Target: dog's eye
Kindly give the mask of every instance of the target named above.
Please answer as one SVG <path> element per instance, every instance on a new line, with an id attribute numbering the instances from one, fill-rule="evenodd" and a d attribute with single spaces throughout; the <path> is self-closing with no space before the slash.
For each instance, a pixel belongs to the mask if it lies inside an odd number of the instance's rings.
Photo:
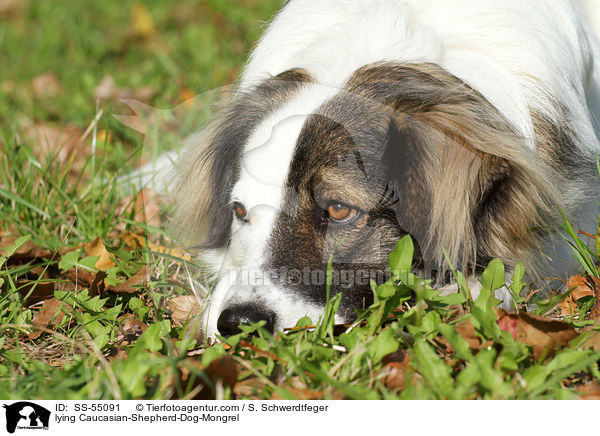
<path id="1" fill-rule="evenodd" d="M 248 221 L 247 216 L 247 212 L 246 208 L 242 203 L 238 202 L 234 202 L 233 205 L 233 211 L 236 217 L 237 218 L 242 221 Z"/>
<path id="2" fill-rule="evenodd" d="M 358 213 L 357 209 L 355 209 L 343 203 L 336 202 L 330 204 L 327 209 L 327 212 L 330 220 L 340 223 L 344 223 L 349 221 L 353 219 Z"/>

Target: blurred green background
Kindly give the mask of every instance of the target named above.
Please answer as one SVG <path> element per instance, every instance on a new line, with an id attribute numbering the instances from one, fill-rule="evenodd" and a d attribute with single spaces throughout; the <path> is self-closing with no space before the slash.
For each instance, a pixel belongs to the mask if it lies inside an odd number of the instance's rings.
<path id="1" fill-rule="evenodd" d="M 0 145 L 16 137 L 17 142 L 35 143 L 39 138 L 70 130 L 81 132 L 93 121 L 98 104 L 105 113 L 99 127 L 110 130 L 112 147 L 129 147 L 140 138 L 131 130 L 105 114 L 129 112 L 118 100 L 130 97 L 156 107 L 169 109 L 202 92 L 234 82 L 248 54 L 266 22 L 281 4 L 281 0 L 249 0 L 235 1 L 209 0 L 0 0 Z"/>

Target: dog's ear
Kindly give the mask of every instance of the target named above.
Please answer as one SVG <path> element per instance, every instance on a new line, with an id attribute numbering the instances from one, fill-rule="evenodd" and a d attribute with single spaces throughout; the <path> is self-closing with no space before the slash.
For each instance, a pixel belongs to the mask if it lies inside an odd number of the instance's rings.
<path id="1" fill-rule="evenodd" d="M 218 248 L 225 247 L 230 239 L 232 216 L 230 197 L 233 187 L 238 178 L 244 149 L 253 130 L 260 122 L 287 99 L 302 84 L 313 80 L 306 71 L 299 69 L 292 69 L 268 79 L 251 89 L 237 92 L 231 103 L 223 109 L 203 131 L 197 134 L 179 159 L 176 169 L 178 181 L 172 194 L 176 209 L 172 222 L 173 232 L 187 245 L 194 245 L 206 248 Z"/>
<path id="2" fill-rule="evenodd" d="M 432 261 L 431 268 L 446 270 L 443 248 L 456 268 L 466 269 L 493 257 L 512 259 L 521 255 L 526 262 L 533 242 L 532 229 L 547 224 L 556 203 L 549 181 L 549 172 L 496 108 L 479 93 L 438 66 L 430 64 L 401 65 L 384 63 L 362 68 L 350 81 L 350 91 L 375 99 L 393 109 L 383 160 L 388 178 L 393 181 L 399 199 L 396 210 L 400 227 L 417 238 L 424 258 Z"/>
<path id="3" fill-rule="evenodd" d="M 556 219 L 555 208 L 557 202 L 550 183 L 550 171 L 498 111 L 481 95 L 449 74 L 444 72 L 448 79 L 443 99 L 437 103 L 431 102 L 409 114 L 410 122 L 425 137 L 429 165 L 425 172 L 431 194 L 431 208 L 428 215 L 430 229 L 427 248 L 437 261 L 438 270 L 446 271 L 446 263 L 441 252 L 445 248 L 453 265 L 464 270 L 484 265 L 495 256 L 507 261 L 520 257 L 529 267 L 535 267 L 531 251 L 541 239 L 535 233 L 548 226 Z"/>
<path id="4" fill-rule="evenodd" d="M 428 145 L 427 136 L 414 125 L 403 121 L 402 126 L 393 116 L 389 123 L 384 151 L 382 155 L 380 168 L 383 168 L 387 194 L 391 199 L 397 223 L 401 230 L 411 235 L 417 244 L 420 252 L 429 244 L 429 236 L 431 225 L 430 213 L 433 201 L 430 183 L 428 175 L 432 157 L 428 151 Z M 428 253 L 422 253 L 424 258 L 428 258 Z"/>

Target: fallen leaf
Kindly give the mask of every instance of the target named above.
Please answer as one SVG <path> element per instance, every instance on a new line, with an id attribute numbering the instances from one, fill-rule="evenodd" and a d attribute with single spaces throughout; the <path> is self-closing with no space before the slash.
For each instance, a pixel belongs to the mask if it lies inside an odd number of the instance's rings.
<path id="1" fill-rule="evenodd" d="M 517 317 L 503 316 L 498 320 L 498 324 L 501 330 L 509 332 L 516 341 L 517 337 Z"/>
<path id="2" fill-rule="evenodd" d="M 596 381 L 590 382 L 578 387 L 575 392 L 578 394 L 579 399 L 586 400 L 600 400 L 600 386 Z"/>
<path id="3" fill-rule="evenodd" d="M 63 273 L 60 277 L 65 280 L 56 283 L 56 290 L 65 291 L 74 291 L 82 289 L 88 289 L 90 297 L 91 296 L 101 295 L 104 290 L 105 286 L 104 280 L 106 277 L 106 273 L 102 271 L 95 272 L 80 268 L 73 268 Z"/>
<path id="4" fill-rule="evenodd" d="M 11 258 L 12 260 L 27 261 L 39 258 L 48 258 L 52 256 L 52 252 L 50 250 L 40 247 L 30 240 L 29 240 L 17 249 Z M 0 236 L 0 255 L 6 255 L 3 248 L 13 245 L 20 236 L 10 232 L 13 234 Z"/>
<path id="5" fill-rule="evenodd" d="M 231 356 L 226 355 L 218 358 L 212 361 L 205 371 L 208 376 L 215 382 L 221 380 L 226 387 L 233 387 L 237 381 L 237 378 L 239 373 L 238 368 Z"/>
<path id="6" fill-rule="evenodd" d="M 142 285 L 150 280 L 150 271 L 147 265 L 144 265 L 140 270 L 140 271 L 124 282 L 119 284 L 116 286 L 109 289 L 111 291 L 115 293 L 134 293 L 139 291 L 139 285 Z"/>
<path id="7" fill-rule="evenodd" d="M 534 358 L 538 358 L 544 353 L 551 355 L 559 348 L 565 346 L 578 335 L 573 326 L 565 322 L 525 312 L 513 313 L 508 313 L 500 309 L 495 309 L 499 327 L 510 334 L 516 340 L 532 348 Z M 490 340 L 482 343 L 472 323 L 468 319 L 456 325 L 455 329 L 467 342 L 472 351 L 477 351 L 488 347 L 494 343 Z M 447 350 L 453 351 L 452 347 L 445 337 L 440 336 L 435 340 L 445 346 Z"/>
<path id="8" fill-rule="evenodd" d="M 161 222 L 160 217 L 160 196 L 154 191 L 148 188 L 145 188 L 138 192 L 136 196 L 131 195 L 121 199 L 115 211 L 115 216 L 118 217 L 122 215 L 131 213 L 133 207 L 133 217 L 134 221 L 148 224 L 149 226 L 159 227 Z M 119 228 L 122 232 L 125 228 L 125 222 Z M 140 248 L 137 244 L 135 248 Z"/>
<path id="9" fill-rule="evenodd" d="M 64 304 L 63 302 L 55 298 L 51 298 L 43 302 L 42 309 L 35 314 L 32 319 L 32 326 L 39 328 L 46 328 L 52 326 L 59 325 L 64 318 L 64 314 L 60 309 Z M 42 332 L 38 331 L 29 335 L 30 339 L 36 339 L 40 336 Z"/>
<path id="10" fill-rule="evenodd" d="M 144 236 L 127 231 L 123 237 L 123 241 L 128 248 L 133 249 L 144 249 L 146 248 L 154 252 L 165 254 L 177 258 L 188 261 L 191 261 L 191 256 L 178 247 L 167 247 L 149 242 L 146 244 L 146 239 Z"/>
<path id="11" fill-rule="evenodd" d="M 410 369 L 410 365 L 409 363 L 410 359 L 409 355 L 402 350 L 396 352 L 383 358 L 384 365 L 380 371 L 379 369 L 377 376 L 388 389 L 395 390 L 403 390 L 406 382 L 406 374 Z"/>
<path id="12" fill-rule="evenodd" d="M 589 275 L 584 276 L 576 275 L 571 277 L 567 280 L 566 289 L 568 290 L 573 289 L 570 295 L 559 304 L 560 316 L 568 316 L 573 314 L 577 308 L 577 301 L 582 298 L 590 296 L 594 296 L 596 300 L 589 314 L 592 319 L 598 319 L 600 316 L 600 298 L 598 298 L 600 293 L 600 279 Z"/>
<path id="13" fill-rule="evenodd" d="M 124 360 L 128 358 L 127 352 L 126 349 L 125 349 L 118 346 L 116 347 L 109 347 L 108 352 L 105 356 L 109 362 L 111 362 L 115 360 Z"/>
<path id="14" fill-rule="evenodd" d="M 202 308 L 195 296 L 178 296 L 168 301 L 167 306 L 172 312 L 171 318 L 176 326 L 181 326 L 190 318 L 200 313 Z"/>
<path id="15" fill-rule="evenodd" d="M 486 348 L 494 342 L 490 341 L 483 342 L 477 334 L 475 328 L 469 319 L 459 323 L 454 326 L 457 332 L 468 344 L 471 351 L 477 351 L 481 349 Z M 453 348 L 446 338 L 440 336 L 435 340 L 442 344 L 449 352 L 453 351 Z"/>
<path id="16" fill-rule="evenodd" d="M 127 316 L 123 325 L 119 330 L 117 334 L 116 340 L 123 345 L 134 343 L 143 333 L 148 327 L 148 325 L 133 316 Z"/>
<path id="17" fill-rule="evenodd" d="M 33 305 L 53 297 L 56 283 L 54 282 L 25 281 L 23 282 L 17 282 L 16 286 L 20 295 L 24 299 L 24 305 L 28 306 Z"/>
<path id="18" fill-rule="evenodd" d="M 101 271 L 105 271 L 116 266 L 112 259 L 112 255 L 107 251 L 105 246 L 100 237 L 97 237 L 95 240 L 85 245 L 85 250 L 86 256 L 94 257 L 99 255 L 99 258 L 94 265 L 97 269 Z"/>
<path id="19" fill-rule="evenodd" d="M 508 313 L 500 309 L 496 309 L 499 324 L 501 328 L 508 332 L 518 341 L 532 347 L 533 355 L 536 360 L 543 354 L 547 352 L 550 356 L 559 348 L 567 345 L 567 343 L 578 335 L 573 326 L 565 322 L 525 312 L 519 312 L 518 314 Z"/>
<path id="20" fill-rule="evenodd" d="M 198 392 L 192 399 L 197 400 L 206 400 L 215 399 L 218 386 L 234 389 L 240 371 L 237 365 L 230 356 L 226 355 L 213 360 L 208 367 L 203 368 L 197 359 L 189 358 L 184 359 L 184 364 L 179 367 L 181 384 L 183 386 L 189 386 L 190 383 Z M 207 385 L 205 378 L 196 374 L 197 371 L 203 371 L 209 381 Z"/>

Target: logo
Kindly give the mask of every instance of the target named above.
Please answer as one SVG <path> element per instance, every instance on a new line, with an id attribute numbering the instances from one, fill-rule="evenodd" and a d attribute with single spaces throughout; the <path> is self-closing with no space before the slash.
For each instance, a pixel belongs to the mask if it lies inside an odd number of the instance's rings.
<path id="1" fill-rule="evenodd" d="M 31 402 L 22 401 L 8 405 L 4 405 L 6 417 L 6 428 L 9 433 L 14 433 L 16 429 L 48 429 L 50 416 L 51 412 L 43 407 Z"/>

